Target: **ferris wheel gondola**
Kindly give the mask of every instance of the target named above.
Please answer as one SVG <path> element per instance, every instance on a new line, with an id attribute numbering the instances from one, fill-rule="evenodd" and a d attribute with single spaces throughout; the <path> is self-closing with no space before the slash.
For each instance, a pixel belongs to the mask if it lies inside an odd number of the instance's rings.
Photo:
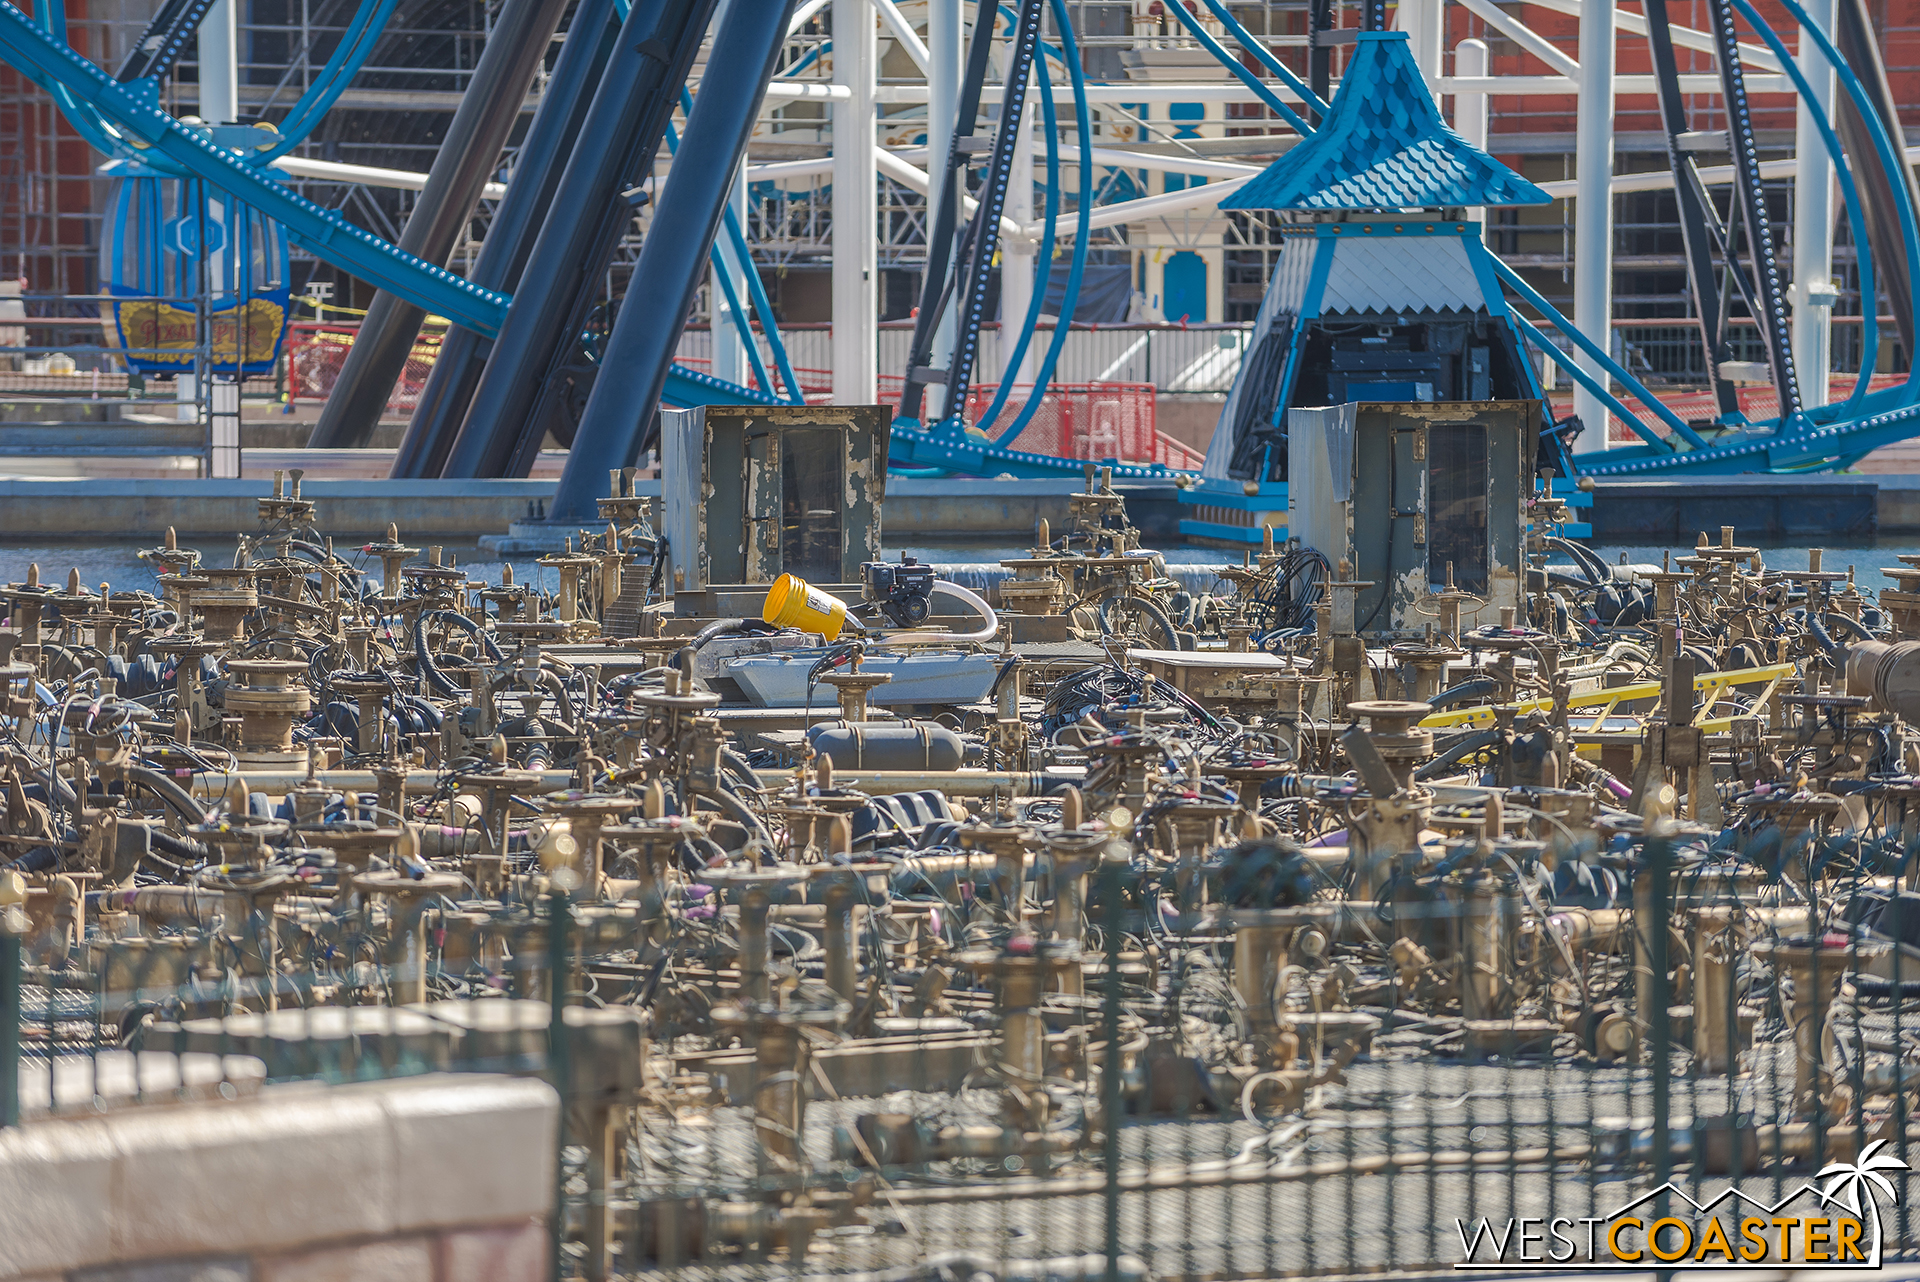
<path id="1" fill-rule="evenodd" d="M 289 245 L 285 228 L 262 212 L 200 178 L 166 173 L 138 160 L 116 160 L 102 167 L 112 183 L 103 229 L 99 265 L 103 291 L 112 296 L 111 311 L 129 366 L 142 373 L 192 373 L 198 348 L 206 348 L 210 372 L 241 376 L 272 371 L 289 320 Z"/>

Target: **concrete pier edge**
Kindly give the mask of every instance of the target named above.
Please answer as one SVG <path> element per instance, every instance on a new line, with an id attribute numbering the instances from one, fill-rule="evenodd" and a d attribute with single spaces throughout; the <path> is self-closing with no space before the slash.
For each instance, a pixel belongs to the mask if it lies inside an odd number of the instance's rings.
<path id="1" fill-rule="evenodd" d="M 1702 529 L 1715 536 L 1721 524 L 1735 524 L 1746 537 L 1775 543 L 1819 540 L 1853 542 L 1920 534 L 1920 474 L 1751 476 L 1601 482 L 1596 484 L 1593 539 L 1602 543 L 1687 543 Z M 271 494 L 272 480 L 0 478 L 0 540 L 68 542 L 156 538 L 169 525 L 183 537 L 223 536 L 256 524 L 256 500 Z M 502 555 L 551 551 L 576 530 L 541 520 L 555 489 L 552 479 L 455 481 L 307 480 L 301 492 L 319 503 L 322 525 L 347 537 L 378 534 L 392 521 L 409 537 L 473 540 Z M 889 481 L 884 526 L 890 546 L 966 541 L 1015 548 L 1030 545 L 1039 518 L 1064 529 L 1068 497 L 1084 487 L 1078 478 L 1040 480 L 895 477 Z M 1176 489 L 1170 482 L 1128 482 L 1115 486 L 1128 496 L 1130 517 L 1152 543 L 1178 545 Z M 640 492 L 658 494 L 658 481 L 640 482 Z"/>

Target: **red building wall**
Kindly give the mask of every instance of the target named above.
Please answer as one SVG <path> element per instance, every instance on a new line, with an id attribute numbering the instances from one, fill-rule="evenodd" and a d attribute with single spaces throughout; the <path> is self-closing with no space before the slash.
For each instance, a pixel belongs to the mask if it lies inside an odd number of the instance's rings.
<path id="1" fill-rule="evenodd" d="M 95 289 L 93 197 L 93 170 L 99 159 L 59 114 L 51 99 L 14 68 L 0 63 L 0 277 L 23 278 L 32 292 L 86 293 Z M 88 0 L 66 0 L 69 41 L 80 54 L 98 58 L 101 27 L 89 19 Z M 22 7 L 31 13 L 34 5 L 22 0 Z"/>
<path id="2" fill-rule="evenodd" d="M 1911 129 L 1920 125 L 1920 0 L 1869 0 L 1875 26 L 1883 35 L 1881 46 L 1896 101 L 1901 104 L 1903 122 Z M 1491 133 L 1572 133 L 1575 127 L 1575 98 L 1570 94 L 1496 98 L 1492 103 Z M 1548 73 L 1546 65 L 1461 6 L 1449 6 L 1450 47 L 1461 38 L 1476 37 L 1489 42 L 1493 75 L 1539 75 Z M 1521 21 L 1573 57 L 1578 55 L 1578 18 L 1525 2 L 1510 9 Z M 1622 134 L 1660 129 L 1657 103 L 1652 95 L 1621 95 L 1616 102 L 1616 131 Z M 1791 95 L 1763 94 L 1751 97 L 1758 129 L 1793 130 L 1794 105 Z M 1623 32 L 1616 44 L 1616 70 L 1622 74 L 1650 74 L 1646 38 Z M 1755 6 L 1791 49 L 1797 46 L 1799 28 L 1776 0 L 1755 0 Z M 1702 0 L 1676 0 L 1668 7 L 1672 21 L 1697 30 L 1709 30 L 1709 5 Z M 1725 127 L 1716 96 L 1696 95 L 1690 98 L 1695 130 Z M 1713 73 L 1715 63 L 1709 53 L 1681 48 L 1676 51 L 1681 72 Z M 1758 43 L 1742 26 L 1743 39 Z"/>

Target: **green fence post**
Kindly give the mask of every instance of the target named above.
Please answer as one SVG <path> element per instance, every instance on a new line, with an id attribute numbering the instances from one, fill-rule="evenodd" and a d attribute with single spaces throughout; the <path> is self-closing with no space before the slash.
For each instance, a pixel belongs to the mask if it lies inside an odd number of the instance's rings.
<path id="1" fill-rule="evenodd" d="M 20 938 L 11 919 L 20 915 L 18 910 L 9 906 L 0 906 L 0 1128 L 19 1125 L 21 1113 L 19 1094 L 20 1025 L 22 1012 L 22 974 Z"/>
<path id="2" fill-rule="evenodd" d="M 1104 1212 L 1105 1228 L 1106 1282 L 1119 1281 L 1120 1229 L 1120 1128 L 1121 1115 L 1120 998 L 1120 973 L 1122 942 L 1122 873 L 1126 862 L 1109 857 L 1105 861 L 1101 879 L 1105 962 L 1103 1014 L 1104 1051 L 1101 1082 L 1105 1176 Z"/>
<path id="3" fill-rule="evenodd" d="M 1672 1178 L 1673 1165 L 1669 1127 L 1672 1055 L 1670 1010 L 1672 995 L 1669 973 L 1670 956 L 1669 937 L 1672 910 L 1670 881 L 1672 844 L 1668 836 L 1655 835 L 1644 848 L 1645 860 L 1641 875 L 1649 878 L 1648 908 L 1651 920 L 1638 925 L 1647 938 L 1652 1010 L 1643 1013 L 1647 1023 L 1652 1079 L 1652 1144 L 1656 1186 L 1662 1186 Z M 1665 1215 L 1669 1198 L 1663 1191 L 1656 1200 L 1656 1214 Z"/>
<path id="4" fill-rule="evenodd" d="M 571 911 L 569 894 L 558 889 L 549 896 L 548 976 L 550 1008 L 548 1063 L 551 1080 L 560 1097 L 559 1123 L 556 1136 L 556 1171 L 551 1223 L 551 1267 L 555 1282 L 563 1276 L 566 1217 L 565 1193 L 566 1183 L 565 1161 L 569 1101 L 570 1055 L 564 1015 L 566 1004 L 568 960 L 568 929 Z"/>

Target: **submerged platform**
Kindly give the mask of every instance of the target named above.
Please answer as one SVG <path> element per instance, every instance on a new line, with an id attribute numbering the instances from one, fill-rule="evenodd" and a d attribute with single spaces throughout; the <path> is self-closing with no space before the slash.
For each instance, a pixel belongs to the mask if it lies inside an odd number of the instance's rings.
<path id="1" fill-rule="evenodd" d="M 1801 539 L 1870 540 L 1881 534 L 1920 530 L 1920 476 L 1866 476 L 1846 475 L 1781 476 L 1771 475 L 1663 480 L 1603 481 L 1596 484 L 1591 515 L 1593 539 L 1607 543 L 1685 544 L 1702 531 L 1717 532 L 1722 525 L 1735 525 L 1750 537 L 1771 542 Z"/>

